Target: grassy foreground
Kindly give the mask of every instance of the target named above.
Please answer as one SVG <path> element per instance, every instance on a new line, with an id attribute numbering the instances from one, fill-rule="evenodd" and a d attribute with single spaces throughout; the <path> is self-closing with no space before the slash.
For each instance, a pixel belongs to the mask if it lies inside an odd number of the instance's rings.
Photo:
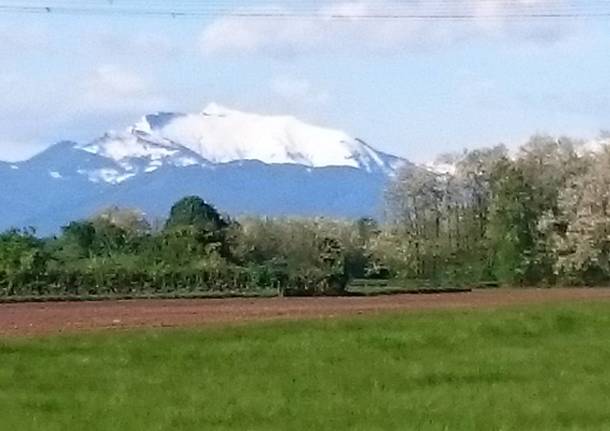
<path id="1" fill-rule="evenodd" d="M 0 429 L 14 430 L 372 430 L 509 430 L 610 429 L 610 303 L 561 306 L 539 306 L 500 311 L 449 311 L 327 321 L 259 324 L 249 326 L 195 330 L 170 330 L 57 337 L 41 339 L 0 339 Z"/>

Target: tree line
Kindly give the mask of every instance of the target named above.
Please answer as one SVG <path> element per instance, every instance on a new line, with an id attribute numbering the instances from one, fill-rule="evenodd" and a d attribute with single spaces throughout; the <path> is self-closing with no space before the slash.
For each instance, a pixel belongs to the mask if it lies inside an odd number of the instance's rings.
<path id="1" fill-rule="evenodd" d="M 511 157 L 504 145 L 444 156 L 439 160 L 452 168 L 447 172 L 434 172 L 420 168 L 402 169 L 387 191 L 389 223 L 382 236 L 388 258 L 393 260 L 392 267 L 405 277 L 430 278 L 467 282 L 490 281 L 515 285 L 595 285 L 610 280 L 610 216 L 608 207 L 610 195 L 610 148 L 600 144 L 593 151 L 582 142 L 571 139 L 534 136 Z"/>
<path id="2" fill-rule="evenodd" d="M 353 227 L 354 223 L 319 219 L 291 219 L 247 218 L 237 221 L 222 215 L 210 204 L 199 197 L 191 196 L 180 200 L 173 206 L 165 223 L 157 227 L 151 225 L 142 212 L 134 209 L 110 208 L 87 220 L 75 221 L 63 227 L 59 235 L 48 238 L 38 238 L 32 229 L 12 229 L 0 235 L 0 296 L 65 295 L 96 295 L 254 291 L 272 289 L 287 295 L 344 294 L 349 277 L 364 275 L 364 241 L 361 236 L 367 231 L 367 221 L 359 221 L 360 231 Z"/>
<path id="3" fill-rule="evenodd" d="M 610 280 L 610 149 L 602 146 L 592 153 L 582 143 L 571 139 L 534 136 L 512 156 L 503 145 L 446 155 L 438 160 L 447 168 L 442 171 L 409 165 L 402 168 L 387 186 L 384 223 L 366 217 L 355 221 L 323 219 L 257 218 L 233 219 L 218 212 L 211 204 L 194 195 L 177 201 L 164 223 L 152 226 L 141 211 L 112 207 L 86 220 L 70 222 L 55 237 L 39 238 L 32 229 L 12 229 L 0 235 L 0 296 L 142 294 L 181 292 L 211 292 L 276 290 L 285 295 L 344 294 L 350 278 L 378 278 L 444 285 L 508 284 L 513 285 L 596 285 Z"/>

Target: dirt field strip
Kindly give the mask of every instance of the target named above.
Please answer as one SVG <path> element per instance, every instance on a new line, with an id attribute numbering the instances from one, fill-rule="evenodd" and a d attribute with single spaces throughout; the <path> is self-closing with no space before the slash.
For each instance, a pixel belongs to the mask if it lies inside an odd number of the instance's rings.
<path id="1" fill-rule="evenodd" d="M 554 302 L 591 301 L 610 301 L 610 288 L 586 289 L 557 288 L 553 289 L 509 289 L 477 290 L 470 293 L 459 293 L 416 295 L 401 295 L 370 297 L 241 299 L 173 300 L 141 300 L 97 302 L 0 304 L 0 336 L 38 335 L 114 328 L 119 329 L 154 327 L 190 327 L 215 323 L 225 323 L 285 319 L 319 318 L 390 311 L 463 308 L 490 308 L 514 305 Z"/>

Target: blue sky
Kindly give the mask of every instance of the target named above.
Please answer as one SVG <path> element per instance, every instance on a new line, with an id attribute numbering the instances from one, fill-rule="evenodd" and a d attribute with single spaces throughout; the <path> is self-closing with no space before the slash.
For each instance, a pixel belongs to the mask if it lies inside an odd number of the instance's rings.
<path id="1" fill-rule="evenodd" d="M 131 16 L 35 15 L 0 13 L 0 160 L 22 159 L 61 139 L 88 141 L 108 130 L 125 128 L 144 114 L 160 110 L 199 111 L 212 101 L 234 108 L 270 114 L 291 114 L 318 124 L 343 129 L 382 150 L 419 161 L 431 160 L 439 153 L 499 143 L 515 146 L 536 132 L 591 137 L 610 127 L 610 18 L 511 21 L 485 20 L 428 22 L 352 20 L 347 21 L 254 19 L 224 17 L 172 18 Z M 394 4 L 380 0 L 325 3 L 325 7 L 364 12 L 372 4 Z M 503 8 L 503 0 L 458 0 L 469 7 Z M 294 6 L 295 1 L 267 3 L 285 11 Z M 240 2 L 223 1 L 225 6 L 238 7 Z M 548 6 L 554 2 L 538 0 Z M 537 0 L 520 0 L 530 4 Z"/>

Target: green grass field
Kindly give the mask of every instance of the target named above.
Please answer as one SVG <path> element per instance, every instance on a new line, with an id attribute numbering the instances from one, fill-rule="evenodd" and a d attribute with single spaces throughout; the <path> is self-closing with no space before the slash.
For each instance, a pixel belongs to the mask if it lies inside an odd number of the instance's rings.
<path id="1" fill-rule="evenodd" d="M 449 311 L 325 321 L 255 324 L 247 326 L 193 330 L 143 331 L 0 341 L 0 426 L 2 430 L 324 430 L 610 430 L 610 303 L 538 306 L 499 311 Z"/>

